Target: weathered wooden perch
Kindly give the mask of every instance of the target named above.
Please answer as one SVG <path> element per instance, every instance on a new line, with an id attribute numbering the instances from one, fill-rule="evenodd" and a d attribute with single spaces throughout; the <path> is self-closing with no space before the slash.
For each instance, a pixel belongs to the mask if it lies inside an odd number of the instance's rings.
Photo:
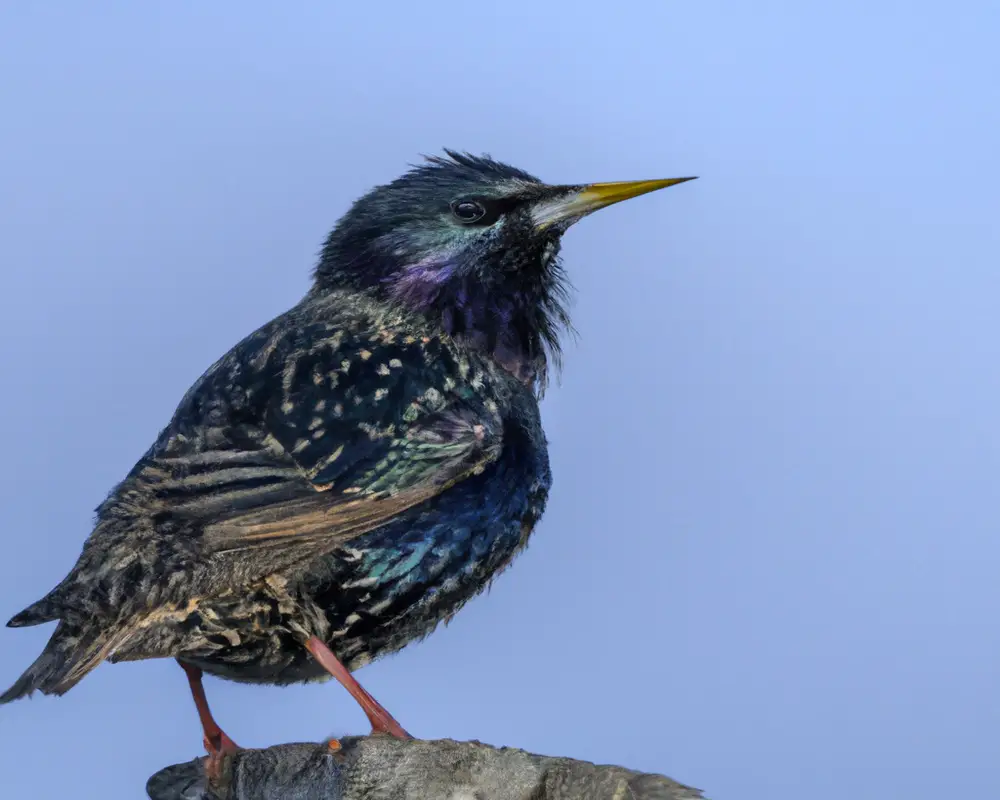
<path id="1" fill-rule="evenodd" d="M 154 774 L 147 783 L 147 793 L 152 800 L 605 800 L 702 800 L 701 792 L 659 775 L 564 758 L 539 756 L 515 748 L 497 748 L 477 742 L 433 741 L 403 741 L 385 736 L 347 737 L 328 744 L 283 744 L 260 750 L 245 750 L 220 762 L 218 777 L 209 781 L 205 774 L 206 758 L 168 767 Z"/>

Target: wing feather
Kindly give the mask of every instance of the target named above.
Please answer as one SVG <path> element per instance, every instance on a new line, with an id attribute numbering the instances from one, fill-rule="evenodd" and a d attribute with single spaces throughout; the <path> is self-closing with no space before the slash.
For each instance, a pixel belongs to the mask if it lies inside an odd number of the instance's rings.
<path id="1" fill-rule="evenodd" d="M 222 513 L 211 497 L 188 501 L 188 507 L 211 509 L 215 512 L 203 524 L 203 544 L 209 552 L 227 553 L 277 547 L 299 549 L 305 554 L 329 548 L 374 529 L 483 469 L 500 454 L 503 438 L 502 418 L 495 407 L 466 381 L 469 369 L 436 339 L 404 337 L 383 330 L 376 336 L 341 329 L 298 336 L 309 346 L 283 348 L 270 343 L 270 359 L 259 368 L 275 378 L 265 384 L 257 418 L 240 423 L 257 427 L 253 435 L 225 437 L 258 442 L 271 459 L 262 466 L 259 458 L 247 459 L 247 466 L 233 466 L 239 459 L 230 454 L 216 461 L 199 454 L 200 472 L 191 479 L 202 486 L 226 488 L 237 502 Z M 219 465 L 214 475 L 205 473 L 213 462 Z M 247 481 L 238 480 L 242 469 Z"/>

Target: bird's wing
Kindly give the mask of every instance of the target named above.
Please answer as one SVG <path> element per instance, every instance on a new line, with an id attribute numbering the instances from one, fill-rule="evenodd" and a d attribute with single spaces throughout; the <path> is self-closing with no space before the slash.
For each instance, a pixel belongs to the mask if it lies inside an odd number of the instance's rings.
<path id="1" fill-rule="evenodd" d="M 283 491 L 260 494 L 263 503 L 242 503 L 204 525 L 203 543 L 212 552 L 288 547 L 304 553 L 324 549 L 373 529 L 485 468 L 501 451 L 503 421 L 496 407 L 468 382 L 468 364 L 462 364 L 436 339 L 397 336 L 391 332 L 335 330 L 296 337 L 290 346 L 271 348 L 271 356 L 261 370 L 266 385 L 258 391 L 261 429 L 266 447 L 281 454 L 296 476 Z"/>

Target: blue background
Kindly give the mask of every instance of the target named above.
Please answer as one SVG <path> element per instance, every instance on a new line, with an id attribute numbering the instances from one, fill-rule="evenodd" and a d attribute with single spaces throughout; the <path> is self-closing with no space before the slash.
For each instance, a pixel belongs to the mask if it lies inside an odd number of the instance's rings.
<path id="1" fill-rule="evenodd" d="M 565 375 L 543 404 L 556 479 L 548 514 L 516 567 L 431 639 L 363 670 L 358 677 L 416 736 L 467 738 L 668 773 L 721 799 L 1000 797 L 997 479 L 1000 463 L 998 294 L 1000 6 L 982 3 L 619 2 L 401 3 L 5 3 L 0 6 L 0 351 L 2 442 L 0 617 L 10 616 L 51 588 L 74 562 L 97 502 L 146 449 L 190 383 L 234 342 L 299 299 L 323 236 L 352 199 L 442 145 L 490 153 L 558 183 L 700 174 L 702 180 L 602 211 L 567 234 L 563 254 L 578 291 Z M 0 772 L 4 797 L 137 798 L 150 772 L 200 753 L 200 732 L 181 670 L 164 661 L 101 667 L 64 698 L 39 698 L 0 709 Z M 364 716 L 337 685 L 258 689 L 208 680 L 218 719 L 243 746 L 364 732 Z M 51 628 L 0 632 L 0 684 L 9 685 L 42 649 Z"/>

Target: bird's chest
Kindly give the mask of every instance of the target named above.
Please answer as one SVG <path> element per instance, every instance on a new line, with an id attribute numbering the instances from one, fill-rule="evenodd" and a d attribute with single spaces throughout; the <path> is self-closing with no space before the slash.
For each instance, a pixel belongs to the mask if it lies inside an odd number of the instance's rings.
<path id="1" fill-rule="evenodd" d="M 329 619 L 331 645 L 348 666 L 354 668 L 428 634 L 489 584 L 512 560 L 525 544 L 545 505 L 550 483 L 547 449 L 540 430 L 513 424 L 506 433 L 503 455 L 482 474 L 463 481 L 426 504 L 350 543 L 316 564 L 306 578 L 304 588 Z"/>

